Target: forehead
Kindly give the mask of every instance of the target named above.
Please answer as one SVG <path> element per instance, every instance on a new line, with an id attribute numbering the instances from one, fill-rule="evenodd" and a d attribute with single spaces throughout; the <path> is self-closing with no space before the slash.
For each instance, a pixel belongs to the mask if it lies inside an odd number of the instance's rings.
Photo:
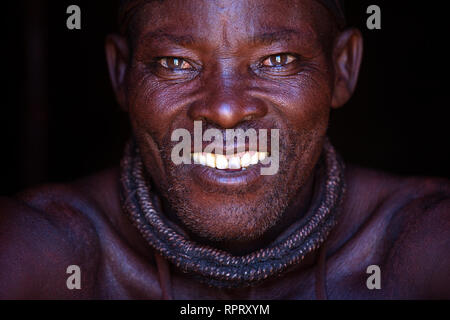
<path id="1" fill-rule="evenodd" d="M 189 35 L 181 40 L 185 41 L 212 40 L 212 39 L 230 42 L 240 41 L 244 37 L 249 40 L 254 36 L 268 35 L 270 40 L 270 35 L 275 34 L 287 38 L 294 36 L 302 38 L 306 41 L 316 41 L 330 31 L 333 19 L 325 7 L 320 4 L 315 0 L 167 0 L 163 1 L 147 1 L 138 9 L 134 18 L 133 38 L 138 39 L 149 34 L 168 33 Z M 176 37 L 170 40 L 177 41 Z"/>

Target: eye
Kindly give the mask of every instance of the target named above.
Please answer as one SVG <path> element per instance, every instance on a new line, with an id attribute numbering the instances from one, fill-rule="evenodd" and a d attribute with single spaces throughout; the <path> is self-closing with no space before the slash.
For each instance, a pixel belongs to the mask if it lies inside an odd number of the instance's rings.
<path id="1" fill-rule="evenodd" d="M 192 65 L 183 59 L 175 57 L 164 57 L 166 58 L 162 58 L 158 61 L 161 66 L 168 69 L 175 70 L 186 70 L 193 69 Z"/>
<path id="2" fill-rule="evenodd" d="M 268 67 L 279 67 L 284 66 L 298 59 L 294 56 L 289 54 L 277 54 L 267 57 L 262 63 L 262 65 Z"/>

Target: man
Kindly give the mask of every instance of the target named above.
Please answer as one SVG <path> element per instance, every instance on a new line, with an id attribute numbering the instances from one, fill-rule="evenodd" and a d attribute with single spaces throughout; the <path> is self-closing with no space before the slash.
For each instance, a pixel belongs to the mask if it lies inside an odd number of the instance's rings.
<path id="1" fill-rule="evenodd" d="M 326 138 L 326 133 L 330 109 L 343 106 L 354 92 L 362 55 L 362 37 L 358 30 L 346 29 L 340 3 L 334 1 L 302 0 L 215 1 L 177 0 L 156 1 L 128 0 L 121 4 L 121 35 L 108 36 L 106 50 L 111 79 L 119 104 L 128 112 L 134 136 L 125 150 L 122 166 L 69 184 L 44 186 L 1 200 L 0 241 L 0 298 L 17 298 L 282 299 L 450 298 L 450 234 L 449 182 L 443 179 L 403 178 L 344 164 Z M 253 149 L 244 141 L 244 152 L 235 151 L 243 145 L 225 138 L 227 157 L 221 158 L 221 152 L 205 152 L 206 143 L 202 140 L 200 152 L 194 145 L 188 161 L 175 163 L 172 153 L 178 142 L 172 134 L 182 128 L 195 137 L 195 123 L 200 123 L 202 130 L 215 129 L 221 133 L 229 129 L 256 130 L 279 130 L 279 140 L 272 139 L 267 150 L 259 143 Z M 66 268 L 80 266 L 81 289 L 68 289 Z M 264 157 L 275 161 L 273 144 L 279 143 L 279 169 L 273 174 L 260 174 L 268 165 Z M 366 272 L 375 269 L 373 277 Z"/>

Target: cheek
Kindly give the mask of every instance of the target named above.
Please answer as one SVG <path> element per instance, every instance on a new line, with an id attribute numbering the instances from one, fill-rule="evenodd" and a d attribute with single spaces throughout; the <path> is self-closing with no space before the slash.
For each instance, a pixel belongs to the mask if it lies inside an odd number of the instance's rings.
<path id="1" fill-rule="evenodd" d="M 276 111 L 279 117 L 287 120 L 290 129 L 294 130 L 298 134 L 314 131 L 324 134 L 328 125 L 331 101 L 331 89 L 327 79 L 308 77 L 294 81 L 287 82 L 279 86 L 272 88 L 270 95 L 270 101 L 272 105 L 276 106 Z"/>
<path id="2" fill-rule="evenodd" d="M 317 134 L 325 134 L 328 124 L 330 109 L 330 105 L 331 101 L 326 93 L 327 88 L 320 88 L 323 90 L 317 90 L 317 88 L 308 88 L 301 91 L 297 98 L 293 103 L 293 107 L 288 109 L 289 115 L 289 119 L 291 119 L 292 126 L 297 129 L 298 132 L 305 132 L 303 131 L 314 132 Z"/>
<path id="3" fill-rule="evenodd" d="M 161 89 L 159 84 L 151 79 L 149 75 L 136 68 L 131 70 L 128 80 L 128 95 L 127 99 L 128 105 L 129 115 L 134 136 L 141 152 L 142 158 L 147 170 L 152 177 L 152 181 L 156 181 L 163 186 L 156 186 L 163 188 L 166 183 L 166 172 L 163 158 L 161 152 L 162 148 L 170 137 L 170 126 L 172 123 L 173 112 L 171 95 L 171 91 Z"/>
<path id="4" fill-rule="evenodd" d="M 135 134 L 148 135 L 153 139 L 156 144 L 160 145 L 170 139 L 171 132 L 177 128 L 190 128 L 180 119 L 187 118 L 182 116 L 186 111 L 189 100 L 189 92 L 192 91 L 191 85 L 181 84 L 175 84 L 167 82 L 155 80 L 153 75 L 141 65 L 136 65 L 131 71 L 128 80 L 128 107 L 133 129 Z"/>
<path id="5" fill-rule="evenodd" d="M 136 65 L 130 72 L 127 82 L 128 94 L 127 98 L 129 115 L 134 135 L 140 148 L 147 171 L 151 173 L 153 180 L 165 184 L 167 175 L 165 162 L 162 150 L 165 150 L 165 156 L 168 157 L 167 148 L 171 143 L 171 135 L 173 131 L 178 128 L 185 128 L 189 130 L 193 125 L 189 120 L 187 116 L 187 108 L 194 95 L 196 83 L 180 83 L 178 84 L 155 80 L 153 75 L 147 71 L 142 65 Z"/>
<path id="6" fill-rule="evenodd" d="M 323 142 L 327 131 L 330 111 L 332 86 L 326 73 L 321 73 L 324 75 L 316 74 L 309 74 L 285 83 L 273 87 L 269 96 L 271 104 L 274 105 L 279 118 L 284 120 L 284 124 L 289 134 L 291 141 L 289 148 L 292 152 L 293 157 L 290 161 L 297 164 L 290 167 L 288 175 L 294 179 L 304 182 L 308 177 L 308 173 L 313 171 L 313 167 L 317 162 L 322 151 Z"/>
<path id="7" fill-rule="evenodd" d="M 170 118 L 170 94 L 165 90 L 160 90 L 159 86 L 157 82 L 151 81 L 150 76 L 143 73 L 138 70 L 132 70 L 128 85 L 128 108 L 135 132 L 145 132 L 149 133 L 157 140 L 161 139 L 161 134 L 170 121 L 166 121 Z"/>

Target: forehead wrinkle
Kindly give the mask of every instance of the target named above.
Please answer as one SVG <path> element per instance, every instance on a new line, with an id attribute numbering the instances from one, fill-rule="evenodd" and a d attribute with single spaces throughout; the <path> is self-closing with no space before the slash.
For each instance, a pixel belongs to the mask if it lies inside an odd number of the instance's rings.
<path id="1" fill-rule="evenodd" d="M 180 24 L 174 24 L 167 16 L 160 14 L 158 5 L 148 5 L 143 7 L 140 13 L 140 22 L 145 22 L 150 29 L 150 33 L 143 28 L 139 31 L 144 36 L 139 35 L 135 38 L 154 43 L 158 41 L 162 43 L 180 45 L 178 46 L 190 47 L 200 45 L 211 45 L 221 47 L 222 49 L 235 47 L 240 43 L 246 43 L 255 46 L 262 45 L 270 45 L 277 42 L 282 43 L 293 42 L 310 47 L 316 47 L 324 32 L 323 19 L 311 21 L 303 21 L 303 10 L 299 10 L 296 14 L 289 13 L 284 23 L 280 25 L 278 21 L 273 21 L 269 19 L 265 21 L 254 21 L 255 17 L 250 16 L 246 17 L 247 23 L 245 26 L 236 25 L 229 22 L 230 14 L 227 10 L 220 10 L 219 18 L 215 20 L 214 36 L 204 22 L 200 25 L 198 19 L 193 18 L 185 21 L 192 26 L 188 28 L 180 28 Z M 314 11 L 318 10 L 328 13 L 326 9 L 318 3 L 314 3 L 311 9 Z M 158 17 L 157 21 L 148 24 L 149 16 Z M 245 32 L 237 30 L 244 26 Z M 152 30 L 152 25 L 158 29 Z M 193 28 L 192 32 L 188 31 Z"/>
<path id="2" fill-rule="evenodd" d="M 296 40 L 304 38 L 312 38 L 308 33 L 298 31 L 298 30 L 286 28 L 283 28 L 278 30 L 270 32 L 270 31 L 258 33 L 254 35 L 249 37 L 247 41 L 250 43 L 255 44 L 269 45 L 275 42 L 283 42 L 288 41 L 293 39 Z"/>
<path id="3" fill-rule="evenodd" d="M 169 42 L 183 46 L 189 46 L 199 41 L 189 34 L 177 34 L 168 32 L 163 29 L 158 29 L 153 31 L 147 32 L 143 37 L 143 41 L 148 41 Z"/>

